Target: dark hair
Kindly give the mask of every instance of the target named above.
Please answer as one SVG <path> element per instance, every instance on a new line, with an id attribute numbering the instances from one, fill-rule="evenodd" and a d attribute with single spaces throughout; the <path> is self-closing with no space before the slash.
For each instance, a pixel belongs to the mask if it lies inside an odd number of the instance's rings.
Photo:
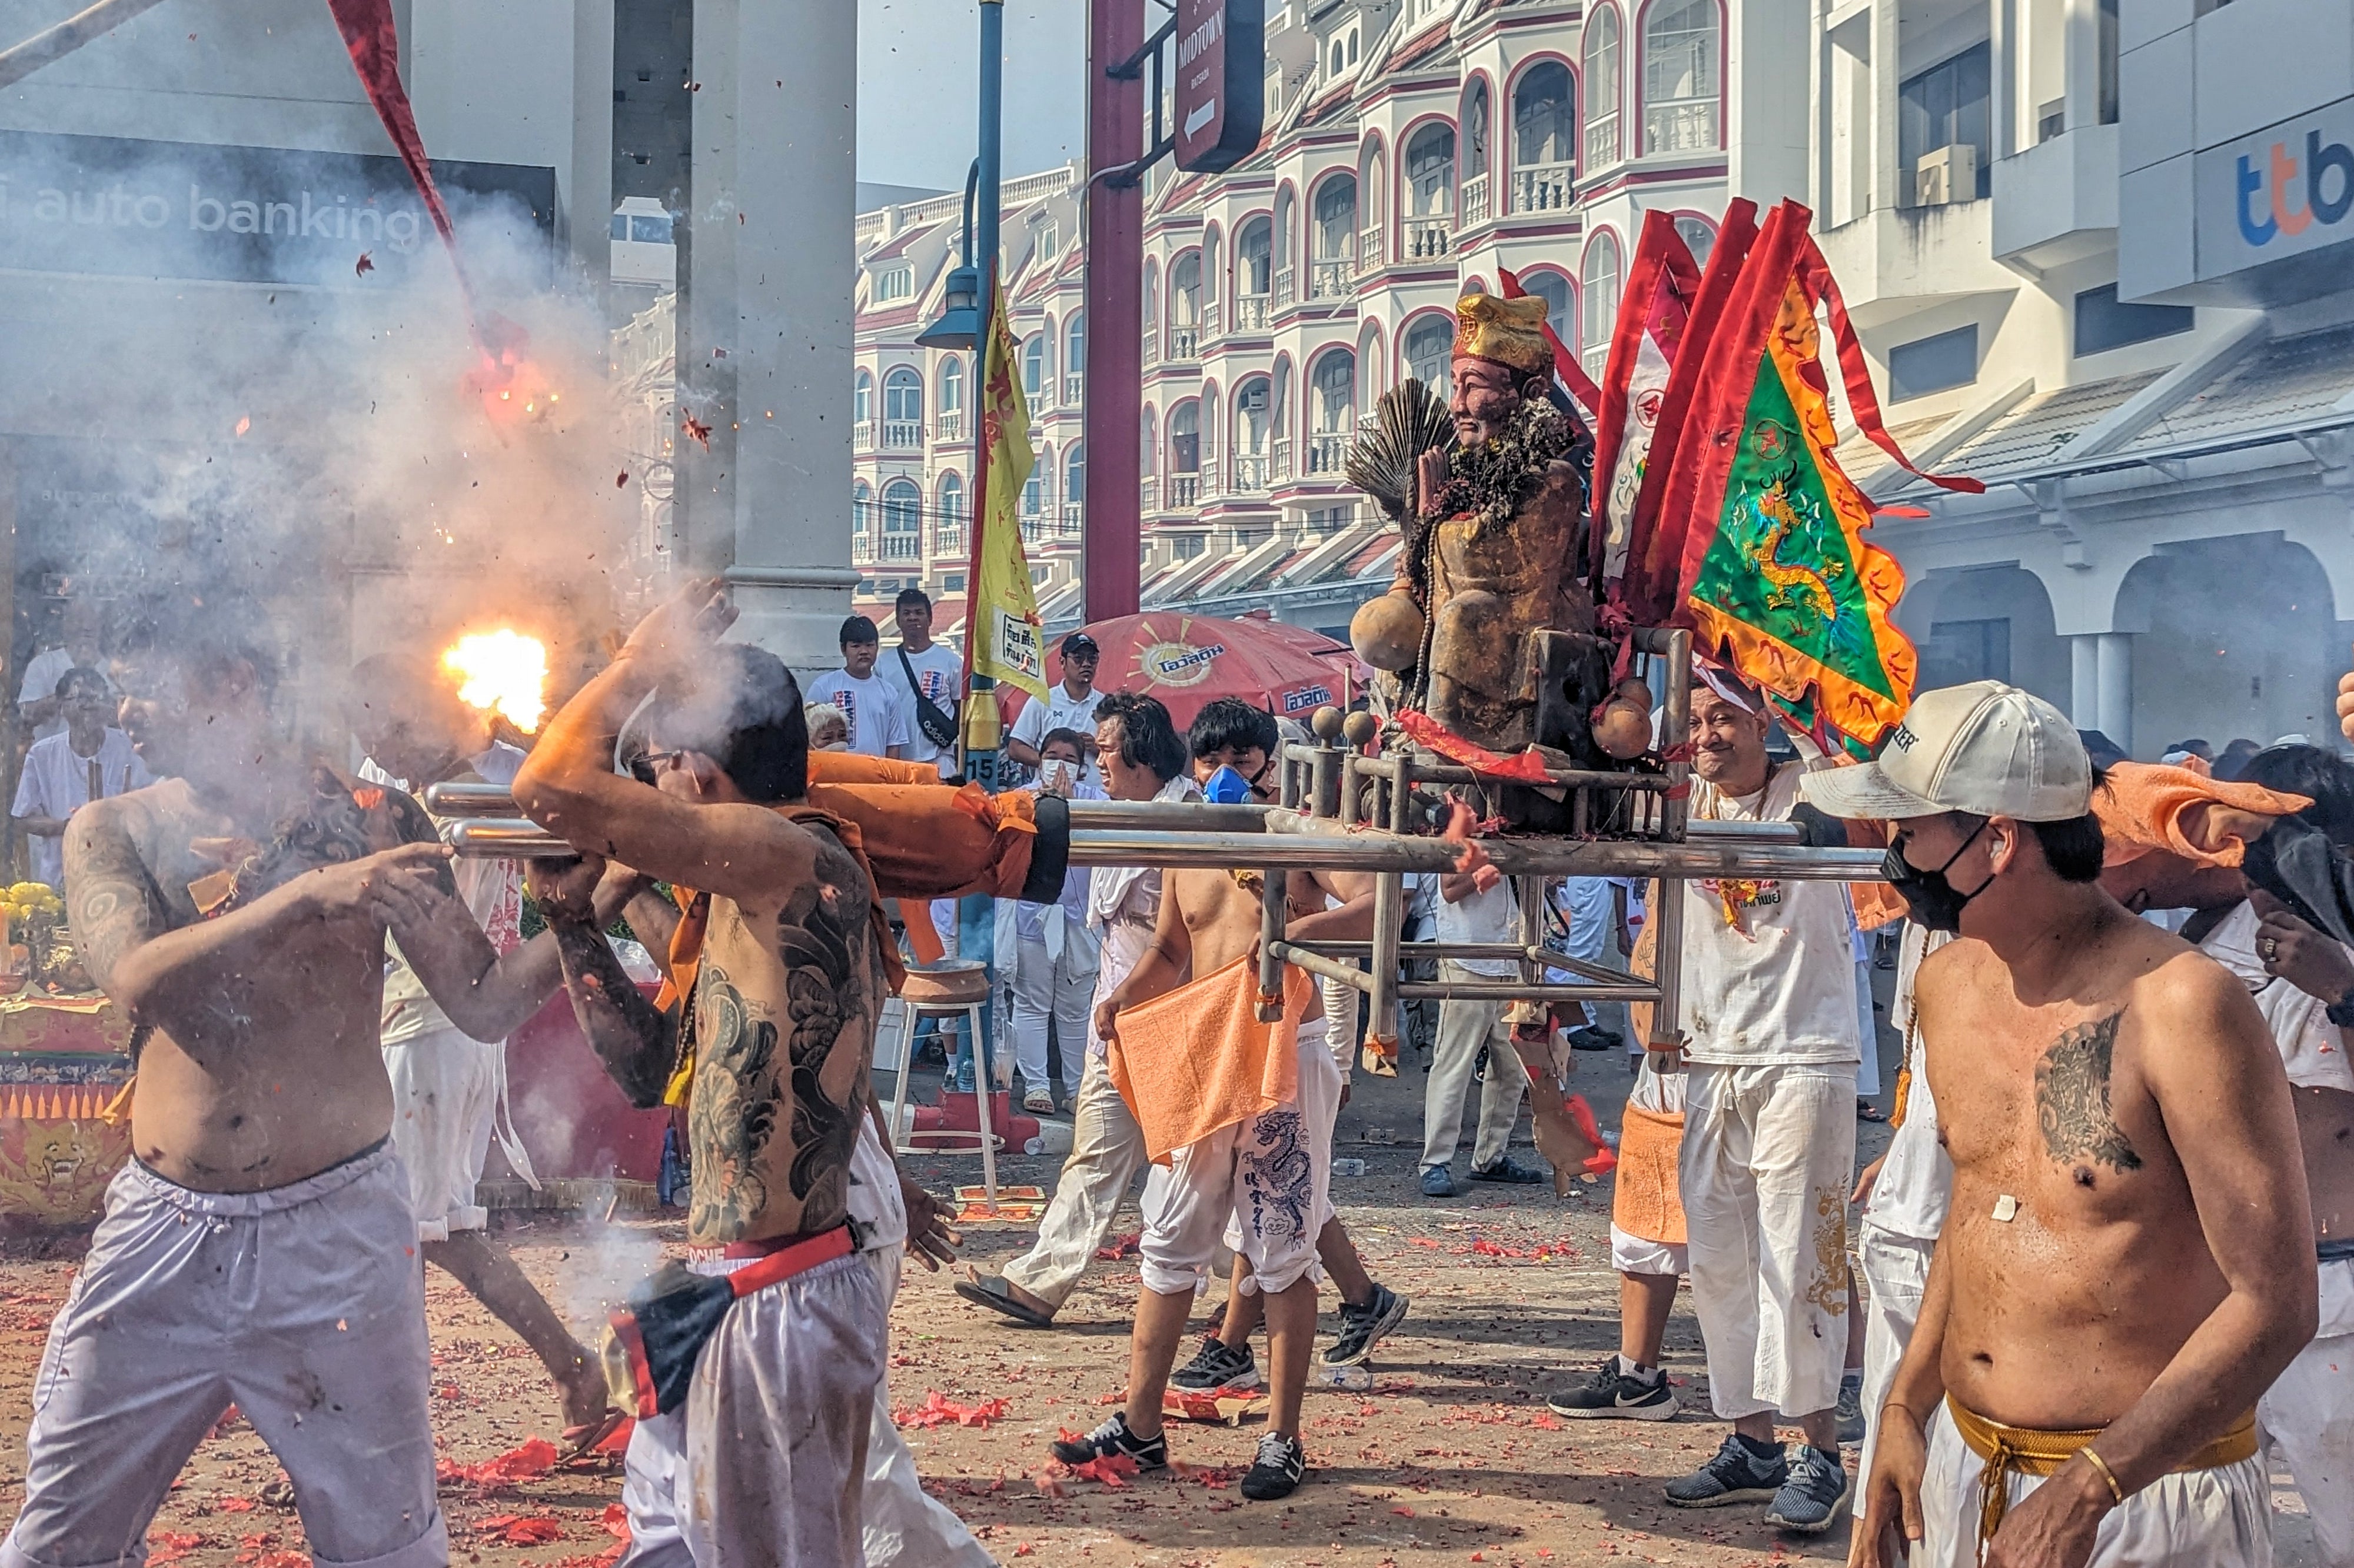
<path id="1" fill-rule="evenodd" d="M 854 614 L 843 620 L 838 641 L 843 646 L 872 643 L 879 644 L 879 632 L 875 621 L 866 616 Z"/>
<path id="2" fill-rule="evenodd" d="M 2231 740 L 2219 756 L 2211 759 L 2213 777 L 2227 781 L 2238 781 L 2242 777 L 2242 770 L 2249 759 L 2264 748 L 2254 740 L 2243 737 Z"/>
<path id="3" fill-rule="evenodd" d="M 2077 734 L 2096 770 L 2105 768 L 2117 762 L 2128 760 L 2127 754 L 2103 732 L 2096 729 L 2079 729 Z"/>
<path id="4" fill-rule="evenodd" d="M 722 643 L 694 662 L 675 686 L 664 692 L 669 702 L 655 727 L 665 744 L 708 755 L 747 799 L 760 805 L 798 800 L 806 796 L 808 733 L 801 690 L 793 674 L 774 654 L 748 643 Z"/>
<path id="5" fill-rule="evenodd" d="M 72 695 L 74 687 L 94 685 L 101 697 L 108 694 L 110 686 L 106 676 L 96 669 L 86 666 L 76 666 L 69 669 L 59 678 L 53 694 L 58 700 L 65 700 Z"/>
<path id="6" fill-rule="evenodd" d="M 903 609 L 912 605 L 919 605 L 928 609 L 932 608 L 932 601 L 927 593 L 918 587 L 908 587 L 900 590 L 895 601 L 895 609 Z"/>
<path id="7" fill-rule="evenodd" d="M 1094 710 L 1097 724 L 1117 719 L 1121 726 L 1120 758 L 1129 766 L 1146 768 L 1165 782 L 1186 772 L 1190 759 L 1166 707 L 1157 700 L 1140 694 L 1120 693 L 1105 696 Z"/>
<path id="8" fill-rule="evenodd" d="M 1238 751 L 1257 747 L 1272 758 L 1280 743 L 1280 733 L 1273 714 L 1241 698 L 1230 696 L 1214 699 L 1204 706 L 1189 728 L 1188 740 L 1193 757 L 1199 759 L 1229 748 Z"/>
<path id="9" fill-rule="evenodd" d="M 2032 832 L 2052 873 L 2062 882 L 2086 885 L 2097 880 L 2104 863 L 2105 842 L 2097 814 L 2090 811 L 2077 818 L 2024 824 Z M 2108 789 L 2107 768 L 2095 760 L 2091 769 L 2091 789 L 2096 794 Z"/>
<path id="10" fill-rule="evenodd" d="M 1047 732 L 1039 742 L 1038 749 L 1042 755 L 1048 747 L 1059 744 L 1066 745 L 1084 758 L 1088 738 L 1076 730 L 1066 726 L 1058 726 Z"/>
<path id="11" fill-rule="evenodd" d="M 2239 770 L 2239 781 L 2312 799 L 2314 805 L 2296 813 L 2297 819 L 2322 832 L 2334 844 L 2354 848 L 2354 767 L 2335 754 L 2307 744 L 2269 747 L 2250 758 Z"/>
<path id="12" fill-rule="evenodd" d="M 2181 740 L 2167 749 L 2170 752 L 2183 752 L 2211 761 L 2211 747 L 2204 738 L 2192 737 Z"/>

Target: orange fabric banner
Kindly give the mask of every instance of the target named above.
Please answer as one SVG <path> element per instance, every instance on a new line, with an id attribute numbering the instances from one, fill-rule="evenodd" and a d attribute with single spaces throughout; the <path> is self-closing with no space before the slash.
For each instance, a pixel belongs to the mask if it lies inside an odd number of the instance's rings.
<path id="1" fill-rule="evenodd" d="M 1285 965 L 1283 1018 L 1274 1024 L 1260 1023 L 1256 1015 L 1257 966 L 1246 956 L 1206 977 L 1123 1012 L 1107 1065 L 1111 1080 L 1143 1130 L 1149 1158 L 1163 1165 L 1172 1152 L 1278 1106 L 1298 1100 L 1297 1034 L 1315 985 L 1303 970 Z"/>

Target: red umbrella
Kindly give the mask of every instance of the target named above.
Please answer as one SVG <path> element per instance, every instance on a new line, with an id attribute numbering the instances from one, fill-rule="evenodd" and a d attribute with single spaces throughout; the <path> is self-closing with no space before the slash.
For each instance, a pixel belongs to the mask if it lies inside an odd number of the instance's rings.
<path id="1" fill-rule="evenodd" d="M 1102 650 L 1097 682 L 1098 690 L 1149 694 L 1164 704 L 1182 730 L 1207 703 L 1219 697 L 1238 696 L 1302 723 L 1317 706 L 1347 704 L 1352 691 L 1346 667 L 1330 661 L 1329 654 L 1348 652 L 1320 633 L 1267 620 L 1207 618 L 1164 611 L 1107 620 L 1083 628 Z M 1059 648 L 1049 658 L 1049 680 L 1061 679 Z"/>

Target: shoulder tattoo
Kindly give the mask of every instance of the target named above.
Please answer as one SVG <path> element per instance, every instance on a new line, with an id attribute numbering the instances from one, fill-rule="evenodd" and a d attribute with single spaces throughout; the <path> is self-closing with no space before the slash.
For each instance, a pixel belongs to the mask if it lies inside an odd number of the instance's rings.
<path id="1" fill-rule="evenodd" d="M 2143 1162 L 2111 1112 L 2111 1087 L 2114 1045 L 2123 1014 L 2122 1011 L 2064 1031 L 2038 1061 L 2035 1073 L 2035 1097 L 2039 1126 L 2047 1152 L 2057 1161 L 2091 1160 L 2120 1172 L 2140 1169 Z"/>

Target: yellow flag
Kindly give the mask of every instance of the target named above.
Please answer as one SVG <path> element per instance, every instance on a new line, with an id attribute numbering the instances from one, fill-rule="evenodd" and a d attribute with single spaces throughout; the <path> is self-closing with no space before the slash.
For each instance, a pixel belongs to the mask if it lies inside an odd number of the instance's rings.
<path id="1" fill-rule="evenodd" d="M 967 621 L 972 673 L 1013 684 L 1041 699 L 1046 694 L 1042 625 L 1020 528 L 1018 502 L 1035 462 L 1029 412 L 1015 373 L 1016 353 L 1001 284 L 994 287 L 981 387 L 983 480 L 971 565 L 972 584 Z"/>

